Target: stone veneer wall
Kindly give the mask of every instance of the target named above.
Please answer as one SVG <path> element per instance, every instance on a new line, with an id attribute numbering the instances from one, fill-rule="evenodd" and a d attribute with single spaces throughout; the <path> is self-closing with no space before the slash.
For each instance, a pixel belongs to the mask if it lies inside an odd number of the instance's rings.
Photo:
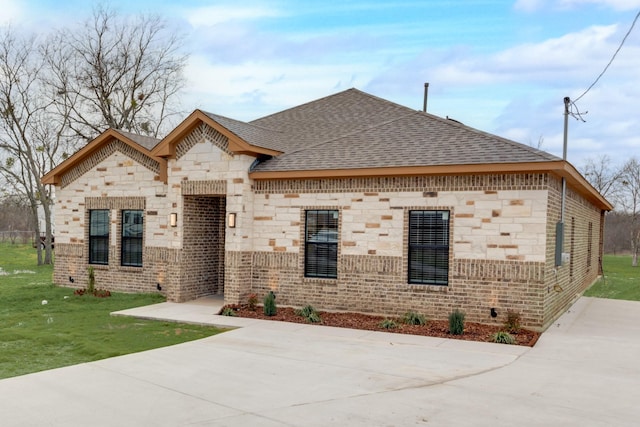
<path id="1" fill-rule="evenodd" d="M 119 165 L 119 167 L 128 167 L 134 165 L 134 161 L 139 165 L 144 167 L 151 171 L 155 174 L 159 174 L 160 167 L 158 161 L 148 157 L 121 141 L 114 139 L 63 176 L 61 180 L 61 188 L 65 188 L 68 185 L 81 178 L 84 174 L 89 173 L 96 168 L 98 172 L 108 172 L 107 167 L 99 167 L 100 164 L 115 153 L 119 152 L 125 155 L 129 159 Z"/>
<path id="2" fill-rule="evenodd" d="M 278 296 L 278 303 L 297 306 L 312 304 L 322 308 L 398 315 L 410 310 L 419 311 L 432 318 L 444 319 L 455 307 L 465 310 L 470 321 L 502 323 L 508 309 L 520 312 L 525 325 L 541 328 L 544 324 L 548 242 L 550 238 L 547 221 L 548 186 L 551 179 L 547 174 L 518 174 L 512 175 L 445 176 L 312 180 L 255 181 L 256 194 L 254 208 L 254 251 L 252 258 L 250 291 L 262 294 L 272 289 Z M 407 283 L 407 218 L 409 209 L 447 209 L 451 211 L 450 273 L 448 286 L 411 285 Z M 337 280 L 303 278 L 304 248 L 304 209 L 333 208 L 340 211 L 340 242 Z M 246 285 L 237 295 L 243 299 L 250 290 Z M 492 306 L 500 313 L 497 319 L 489 317 Z M 595 224 L 593 242 L 597 240 Z"/>

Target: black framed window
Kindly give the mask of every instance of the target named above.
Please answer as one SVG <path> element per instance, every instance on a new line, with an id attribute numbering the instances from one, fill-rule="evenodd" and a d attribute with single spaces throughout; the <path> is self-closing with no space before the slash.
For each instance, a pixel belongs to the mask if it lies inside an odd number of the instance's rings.
<path id="1" fill-rule="evenodd" d="M 121 256 L 121 265 L 126 266 L 142 266 L 143 234 L 143 210 L 122 210 L 122 217 Z"/>
<path id="2" fill-rule="evenodd" d="M 339 214 L 338 210 L 308 210 L 305 214 L 305 277 L 331 278 L 337 278 L 338 223 Z"/>
<path id="3" fill-rule="evenodd" d="M 449 255 L 449 218 L 450 212 L 446 210 L 414 210 L 409 212 L 408 282 L 414 284 L 448 285 Z"/>
<path id="4" fill-rule="evenodd" d="M 89 264 L 96 264 L 107 265 L 109 256 L 109 210 L 89 210 Z"/>

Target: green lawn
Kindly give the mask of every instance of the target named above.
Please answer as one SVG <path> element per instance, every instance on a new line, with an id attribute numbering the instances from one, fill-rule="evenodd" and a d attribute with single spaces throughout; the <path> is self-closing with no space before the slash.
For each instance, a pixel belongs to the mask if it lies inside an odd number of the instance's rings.
<path id="1" fill-rule="evenodd" d="M 75 296 L 72 289 L 52 285 L 52 266 L 36 266 L 36 251 L 28 245 L 11 245 L 0 242 L 0 379 L 65 366 L 166 346 L 206 337 L 222 332 L 217 328 L 167 322 L 149 321 L 123 317 L 112 317 L 109 313 L 119 310 L 162 302 L 165 298 L 156 294 L 132 294 L 114 293 L 111 297 Z"/>
<path id="2" fill-rule="evenodd" d="M 631 267 L 631 256 L 605 255 L 603 258 L 603 266 L 604 276 L 589 289 L 584 294 L 585 296 L 627 300 L 640 301 L 640 267 Z"/>

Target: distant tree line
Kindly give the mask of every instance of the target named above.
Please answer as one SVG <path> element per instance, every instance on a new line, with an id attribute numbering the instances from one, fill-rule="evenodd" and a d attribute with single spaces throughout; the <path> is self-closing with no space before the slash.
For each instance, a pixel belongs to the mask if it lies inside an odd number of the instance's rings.
<path id="1" fill-rule="evenodd" d="M 629 225 L 631 222 L 631 216 L 627 214 L 613 211 L 606 215 L 605 221 L 604 244 L 604 252 L 607 254 L 619 255 L 620 254 L 631 254 L 631 242 L 629 234 Z"/>
<path id="2" fill-rule="evenodd" d="M 595 159 L 589 159 L 580 171 L 596 190 L 597 190 L 614 205 L 614 210 L 606 215 L 605 225 L 604 248 L 605 253 L 613 254 L 628 253 L 632 254 L 632 266 L 638 266 L 638 256 L 640 252 L 640 161 L 634 157 L 629 158 L 624 164 L 616 166 L 608 155 Z"/>
<path id="3" fill-rule="evenodd" d="M 12 243 L 20 242 L 21 243 L 26 243 L 34 237 L 33 232 L 35 218 L 33 217 L 28 205 L 22 198 L 16 195 L 7 195 L 3 197 L 0 196 L 0 241 L 8 241 Z"/>

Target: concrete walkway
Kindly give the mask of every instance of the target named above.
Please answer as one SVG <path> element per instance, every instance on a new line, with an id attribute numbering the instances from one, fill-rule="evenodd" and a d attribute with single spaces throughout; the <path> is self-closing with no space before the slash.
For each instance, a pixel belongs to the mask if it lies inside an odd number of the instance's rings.
<path id="1" fill-rule="evenodd" d="M 119 313 L 147 317 L 241 327 L 210 338 L 174 346 L 0 381 L 0 423 L 4 426 L 412 426 L 637 426 L 640 414 L 640 303 L 586 298 L 582 298 L 542 336 L 534 348 L 481 343 L 216 316 L 215 300 L 200 300 L 190 304 L 160 304 Z"/>

